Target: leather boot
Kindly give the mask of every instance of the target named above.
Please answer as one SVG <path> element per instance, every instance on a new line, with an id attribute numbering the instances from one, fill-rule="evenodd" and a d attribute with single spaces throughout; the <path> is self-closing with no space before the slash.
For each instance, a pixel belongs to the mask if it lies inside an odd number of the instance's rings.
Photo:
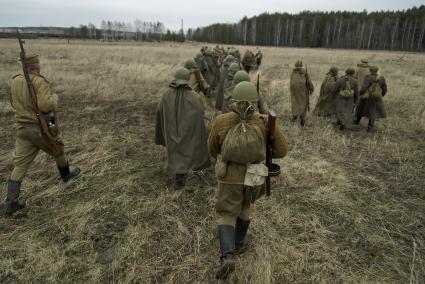
<path id="1" fill-rule="evenodd" d="M 8 183 L 8 189 L 6 198 L 4 204 L 5 208 L 5 212 L 8 216 L 14 213 L 18 210 L 25 208 L 26 204 L 24 200 L 19 200 L 19 196 L 21 184 L 20 182 L 9 180 Z"/>
<path id="2" fill-rule="evenodd" d="M 235 247 L 235 227 L 228 225 L 219 225 L 218 228 L 219 232 L 220 244 L 221 255 L 220 260 L 220 266 L 217 271 L 215 275 L 217 279 L 225 280 L 235 269 L 234 253 Z"/>
<path id="3" fill-rule="evenodd" d="M 238 217 L 237 217 L 236 221 L 235 232 L 235 255 L 238 255 L 243 253 L 247 248 L 249 243 L 249 239 L 247 234 L 248 228 L 250 224 L 251 220 L 243 220 Z"/>
<path id="4" fill-rule="evenodd" d="M 186 175 L 184 174 L 176 174 L 175 177 L 174 189 L 179 190 L 179 189 L 183 189 L 185 187 L 185 183 Z"/>
<path id="5" fill-rule="evenodd" d="M 305 125 L 305 119 L 306 118 L 302 117 L 300 119 L 300 124 L 303 128 Z"/>
<path id="6" fill-rule="evenodd" d="M 367 131 L 370 132 L 373 130 L 374 126 L 374 124 L 375 120 L 373 119 L 369 119 L 368 126 L 368 127 Z"/>
<path id="7" fill-rule="evenodd" d="M 291 119 L 291 122 L 296 122 L 297 120 L 297 116 L 293 116 Z"/>
<path id="8" fill-rule="evenodd" d="M 70 170 L 68 163 L 67 165 L 63 167 L 59 167 L 58 165 L 58 169 L 62 178 L 63 182 L 67 182 L 72 179 L 76 177 L 80 174 L 80 169 L 81 168 L 77 167 L 72 170 Z"/>

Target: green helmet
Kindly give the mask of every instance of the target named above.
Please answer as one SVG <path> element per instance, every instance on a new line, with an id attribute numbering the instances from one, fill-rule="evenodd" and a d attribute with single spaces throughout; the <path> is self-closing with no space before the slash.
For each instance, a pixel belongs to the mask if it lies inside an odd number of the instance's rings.
<path id="1" fill-rule="evenodd" d="M 229 55 L 226 56 L 224 60 L 224 64 L 227 65 L 225 64 L 229 65 L 233 62 L 235 61 L 235 57 L 229 54 Z"/>
<path id="2" fill-rule="evenodd" d="M 329 72 L 334 74 L 338 74 L 338 68 L 336 66 L 332 66 L 329 71 Z"/>
<path id="3" fill-rule="evenodd" d="M 186 68 L 182 67 L 177 70 L 175 74 L 175 81 L 177 84 L 178 85 L 183 85 L 187 84 L 190 78 L 190 71 Z"/>
<path id="4" fill-rule="evenodd" d="M 301 60 L 297 60 L 295 64 L 295 67 L 299 67 L 299 68 L 303 66 L 303 62 Z"/>
<path id="5" fill-rule="evenodd" d="M 237 71 L 233 79 L 233 83 L 235 86 L 239 83 L 245 81 L 250 81 L 250 78 L 247 72 L 243 70 L 239 70 L 241 71 Z"/>
<path id="6" fill-rule="evenodd" d="M 375 66 L 371 66 L 369 69 L 372 74 L 376 74 L 379 70 L 379 67 Z"/>
<path id="7" fill-rule="evenodd" d="M 197 66 L 196 63 L 194 59 L 189 59 L 185 62 L 184 67 L 186 68 L 190 70 L 190 69 L 194 69 L 198 67 Z"/>
<path id="8" fill-rule="evenodd" d="M 232 63 L 229 67 L 229 72 L 235 73 L 240 70 L 240 68 L 238 64 L 236 63 Z"/>
<path id="9" fill-rule="evenodd" d="M 257 101 L 259 100 L 257 91 L 255 85 L 250 82 L 244 81 L 239 83 L 235 86 L 235 87 L 233 91 L 232 98 L 232 100 L 236 102 L 245 101 Z"/>
<path id="10" fill-rule="evenodd" d="M 212 56 L 213 52 L 209 47 L 204 50 L 204 55 L 207 56 Z"/>
<path id="11" fill-rule="evenodd" d="M 345 72 L 347 75 L 353 75 L 355 73 L 355 69 L 351 67 L 348 67 Z"/>

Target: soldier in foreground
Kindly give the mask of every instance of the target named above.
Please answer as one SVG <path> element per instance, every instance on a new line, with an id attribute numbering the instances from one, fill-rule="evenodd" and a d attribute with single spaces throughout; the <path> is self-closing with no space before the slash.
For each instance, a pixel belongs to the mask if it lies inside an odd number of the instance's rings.
<path id="1" fill-rule="evenodd" d="M 158 106 L 156 116 L 155 143 L 166 147 L 167 159 L 165 172 L 174 175 L 174 185 L 175 189 L 180 189 L 185 186 L 187 173 L 191 170 L 200 170 L 209 167 L 210 161 L 207 149 L 207 135 L 204 122 L 204 110 L 201 101 L 196 93 L 192 90 L 188 84 L 190 77 L 190 71 L 185 68 L 180 68 L 175 75 L 175 79 L 170 84 L 168 89 L 162 98 Z"/>
<path id="2" fill-rule="evenodd" d="M 258 96 L 255 86 L 249 82 L 239 82 L 233 92 L 232 99 L 234 103 L 230 106 L 232 112 L 216 116 L 208 140 L 208 149 L 211 156 L 217 159 L 216 166 L 216 173 L 218 184 L 216 207 L 218 218 L 218 228 L 221 254 L 219 267 L 216 273 L 216 279 L 226 279 L 235 269 L 234 256 L 243 252 L 248 244 L 247 232 L 251 221 L 254 202 L 265 194 L 265 178 L 268 174 L 268 170 L 264 163 L 266 156 L 266 149 L 267 131 L 265 125 L 267 118 L 254 111 L 252 104 L 256 104 Z M 276 127 L 272 145 L 274 158 L 283 158 L 287 152 L 287 142 L 281 131 Z"/>
<path id="3" fill-rule="evenodd" d="M 314 92 L 314 87 L 311 81 L 305 68 L 304 69 L 302 61 L 297 61 L 291 75 L 290 82 L 291 103 L 292 113 L 292 121 L 296 121 L 299 116 L 300 120 L 300 125 L 303 126 L 305 125 L 305 117 L 307 112 L 310 108 L 309 104 L 310 96 Z"/>
<path id="4" fill-rule="evenodd" d="M 369 132 L 373 130 L 375 124 L 375 120 L 381 118 L 386 118 L 386 112 L 385 107 L 383 102 L 383 98 L 387 92 L 387 85 L 384 77 L 382 76 L 378 77 L 379 68 L 375 66 L 370 66 L 370 74 L 366 76 L 361 87 L 360 92 L 360 101 L 356 109 L 356 113 L 354 123 L 359 125 L 361 118 L 365 116 L 369 118 L 368 127 L 367 131 Z"/>
<path id="5" fill-rule="evenodd" d="M 14 160 L 14 168 L 9 179 L 7 195 L 5 201 L 5 206 L 6 214 L 12 214 L 26 205 L 25 201 L 19 200 L 20 189 L 22 181 L 31 164 L 41 150 L 54 157 L 62 180 L 66 182 L 79 175 L 80 171 L 78 167 L 70 171 L 68 162 L 64 153 L 64 145 L 60 139 L 54 115 L 56 111 L 58 100 L 57 95 L 52 93 L 49 81 L 40 74 L 41 70 L 39 55 L 32 53 L 28 53 L 21 56 L 24 73 L 14 76 L 11 83 L 11 105 L 15 109 L 16 131 L 16 144 Z M 29 83 L 26 79 L 25 72 L 27 72 Z M 43 126 L 41 120 L 48 123 Z"/>
<path id="6" fill-rule="evenodd" d="M 354 68 L 346 68 L 346 75 L 338 79 L 334 88 L 331 95 L 335 98 L 335 111 L 337 119 L 337 123 L 341 131 L 345 129 L 346 125 L 352 120 L 352 114 L 354 105 L 356 104 L 359 96 L 359 90 L 358 86 L 357 81 L 354 77 L 355 72 Z"/>
<path id="7" fill-rule="evenodd" d="M 313 113 L 318 116 L 322 116 L 324 117 L 333 115 L 335 112 L 335 98 L 332 92 L 335 88 L 336 82 L 338 79 L 338 67 L 331 67 L 329 71 L 326 75 L 321 85 L 320 91 L 320 95 Z"/>

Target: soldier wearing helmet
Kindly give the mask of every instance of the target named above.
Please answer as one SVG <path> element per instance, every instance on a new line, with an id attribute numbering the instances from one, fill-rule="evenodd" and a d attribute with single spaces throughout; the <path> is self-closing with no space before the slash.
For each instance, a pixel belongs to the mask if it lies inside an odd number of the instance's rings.
<path id="1" fill-rule="evenodd" d="M 175 189 L 180 189 L 185 186 L 187 173 L 191 170 L 200 170 L 209 167 L 210 162 L 207 150 L 207 135 L 204 122 L 204 111 L 202 103 L 199 99 L 198 95 L 188 85 L 190 77 L 190 71 L 185 68 L 180 68 L 175 74 L 175 79 L 170 83 L 169 87 L 163 96 L 158 106 L 156 116 L 155 143 L 166 148 L 167 155 L 167 160 L 165 168 L 166 173 L 174 176 L 174 185 Z"/>
<path id="2" fill-rule="evenodd" d="M 252 105 L 258 101 L 258 94 L 255 86 L 251 82 L 241 81 L 235 87 L 232 96 L 231 112 L 217 116 L 213 123 L 208 140 L 208 149 L 211 156 L 216 159 L 216 174 L 218 182 L 216 208 L 221 255 L 220 260 L 220 265 L 216 273 L 216 279 L 226 279 L 235 269 L 234 256 L 243 252 L 248 246 L 247 232 L 253 216 L 254 202 L 265 193 L 265 184 L 260 182 L 254 186 L 245 183 L 248 164 L 243 164 L 228 160 L 223 160 L 224 146 L 225 141 L 232 141 L 233 129 L 242 123 L 248 124 L 247 128 L 253 129 L 258 134 L 252 143 L 263 146 L 267 136 L 265 124 L 267 117 L 259 114 Z M 287 142 L 280 129 L 277 126 L 273 142 L 274 158 L 283 158 L 287 152 Z M 263 161 L 257 161 L 249 166 L 264 168 Z M 234 79 L 242 80 L 243 75 L 240 73 L 235 75 Z M 265 148 L 260 148 L 264 155 L 266 150 Z M 248 158 L 252 153 L 243 154 Z M 238 144 L 240 146 L 247 146 Z"/>
<path id="3" fill-rule="evenodd" d="M 305 119 L 307 111 L 309 111 L 309 96 L 314 92 L 314 87 L 306 71 L 303 67 L 303 61 L 299 60 L 295 62 L 295 67 L 291 75 L 290 82 L 291 103 L 292 115 L 292 121 L 296 121 L 299 117 L 301 126 L 305 126 Z"/>
<path id="4" fill-rule="evenodd" d="M 184 67 L 190 71 L 190 77 L 188 83 L 191 88 L 197 93 L 201 93 L 202 95 L 206 95 L 209 87 L 208 83 L 205 80 L 202 74 L 198 68 L 196 63 L 194 59 L 189 59 L 185 62 Z"/>
<path id="5" fill-rule="evenodd" d="M 320 89 L 320 94 L 316 105 L 313 113 L 318 116 L 322 116 L 325 117 L 333 115 L 335 111 L 335 101 L 332 92 L 338 79 L 338 68 L 334 66 L 329 69 L 329 70 L 325 76 L 324 80 L 322 82 Z"/>

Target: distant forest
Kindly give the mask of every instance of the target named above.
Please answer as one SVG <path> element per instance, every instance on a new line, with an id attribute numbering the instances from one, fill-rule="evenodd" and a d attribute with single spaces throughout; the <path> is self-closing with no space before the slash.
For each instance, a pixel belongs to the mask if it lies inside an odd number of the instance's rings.
<path id="1" fill-rule="evenodd" d="M 308 11 L 297 14 L 279 13 L 270 14 L 266 13 L 249 18 L 245 17 L 236 24 L 215 24 L 200 28 L 190 29 L 187 34 L 187 39 L 204 42 L 228 44 L 303 47 L 344 48 L 419 51 L 425 51 L 425 5 L 402 11 L 358 12 L 314 12 Z"/>

